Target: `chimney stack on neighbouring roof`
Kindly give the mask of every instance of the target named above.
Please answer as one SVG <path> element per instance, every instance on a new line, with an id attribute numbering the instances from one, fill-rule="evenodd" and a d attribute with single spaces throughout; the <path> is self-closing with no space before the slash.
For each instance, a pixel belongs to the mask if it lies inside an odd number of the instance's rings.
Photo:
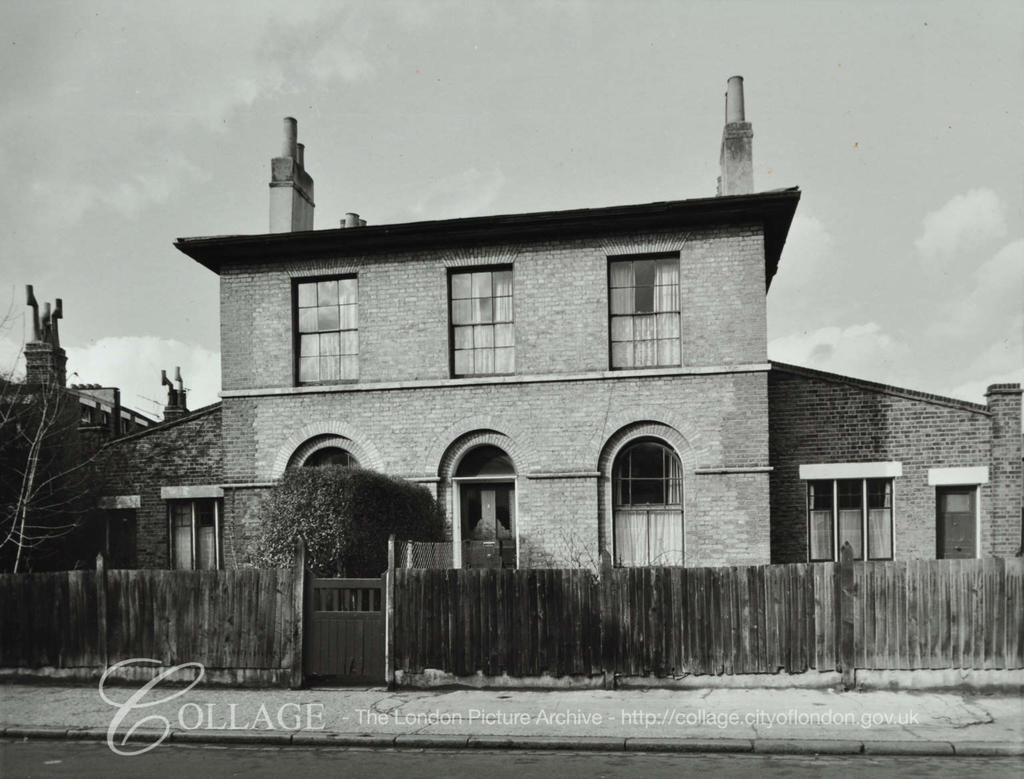
<path id="1" fill-rule="evenodd" d="M 168 378 L 165 370 L 161 371 L 162 386 L 168 386 L 168 399 L 163 414 L 163 420 L 167 421 L 185 416 L 189 413 L 186 403 L 186 391 L 183 386 L 183 382 L 180 371 L 180 367 L 175 367 L 175 379 L 177 386 Z"/>
<path id="2" fill-rule="evenodd" d="M 297 121 L 287 116 L 284 120 L 284 131 L 281 156 L 273 158 L 271 166 L 269 230 L 273 233 L 312 230 L 314 210 L 314 182 L 304 168 L 304 145 L 297 142 Z"/>
<path id="3" fill-rule="evenodd" d="M 743 81 L 742 76 L 734 76 L 729 79 L 725 99 L 725 125 L 723 131 L 720 156 L 720 164 L 721 172 L 718 181 L 718 195 L 735 195 L 750 194 L 754 191 L 752 165 L 752 125 L 745 120 Z"/>
<path id="4" fill-rule="evenodd" d="M 48 384 L 52 382 L 62 387 L 66 386 L 66 353 L 60 345 L 58 324 L 63 315 L 61 298 L 57 298 L 52 313 L 49 303 L 44 303 L 42 316 L 31 285 L 26 285 L 27 306 L 31 308 L 32 324 L 32 338 L 23 346 L 26 362 L 26 382 L 30 384 Z"/>

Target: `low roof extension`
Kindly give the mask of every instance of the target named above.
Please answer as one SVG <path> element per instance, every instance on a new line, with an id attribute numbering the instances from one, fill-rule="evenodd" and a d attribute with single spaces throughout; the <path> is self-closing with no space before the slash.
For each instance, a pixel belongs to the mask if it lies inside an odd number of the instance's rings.
<path id="1" fill-rule="evenodd" d="M 697 226 L 762 224 L 765 238 L 766 287 L 774 277 L 800 195 L 798 187 L 746 195 L 726 196 L 611 207 L 463 218 L 347 228 L 248 235 L 178 238 L 176 248 L 216 273 L 233 264 L 292 257 L 345 256 L 409 249 L 423 249 L 590 236 L 635 231 L 661 230 Z"/>

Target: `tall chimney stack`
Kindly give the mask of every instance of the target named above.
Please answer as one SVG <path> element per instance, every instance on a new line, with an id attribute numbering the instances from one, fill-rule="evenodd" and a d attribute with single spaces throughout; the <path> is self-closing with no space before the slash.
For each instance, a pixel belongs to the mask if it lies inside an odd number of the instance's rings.
<path id="1" fill-rule="evenodd" d="M 728 80 L 725 110 L 725 125 L 723 131 L 720 156 L 720 166 L 721 172 L 718 182 L 718 195 L 740 195 L 753 193 L 752 150 L 752 125 L 745 120 L 743 81 L 742 76 L 733 76 Z"/>
<path id="2" fill-rule="evenodd" d="M 297 142 L 297 123 L 294 118 L 286 117 L 283 123 L 283 138 L 281 156 L 272 159 L 271 168 L 269 224 L 270 233 L 312 230 L 314 210 L 314 182 L 304 168 L 304 145 Z"/>
<path id="3" fill-rule="evenodd" d="M 38 303 L 35 298 L 32 285 L 26 285 L 26 304 L 31 309 L 32 323 L 32 339 L 25 344 L 24 349 L 26 364 L 26 383 L 46 385 L 54 383 L 61 387 L 66 386 L 66 352 L 60 345 L 58 324 L 63 315 L 62 300 L 57 298 L 52 313 L 49 302 L 44 304 L 41 316 Z"/>
<path id="4" fill-rule="evenodd" d="M 181 418 L 189 413 L 186 401 L 186 393 L 180 371 L 180 367 L 176 367 L 174 383 L 168 378 L 165 370 L 161 370 L 161 383 L 168 388 L 167 394 L 168 398 L 163 413 L 163 422 Z"/>

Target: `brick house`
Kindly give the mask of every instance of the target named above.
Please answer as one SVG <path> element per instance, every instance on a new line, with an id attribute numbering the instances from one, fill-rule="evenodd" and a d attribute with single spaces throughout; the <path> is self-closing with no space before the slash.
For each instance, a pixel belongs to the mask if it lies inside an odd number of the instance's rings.
<path id="1" fill-rule="evenodd" d="M 766 299 L 800 195 L 798 189 L 753 192 L 750 129 L 743 112 L 742 79 L 729 80 L 718 197 L 638 205 L 372 226 L 351 213 L 338 229 L 312 230 L 313 190 L 293 120 L 286 119 L 283 153 L 273 160 L 269 234 L 179 239 L 177 248 L 220 276 L 222 403 L 203 417 L 128 438 L 119 448 L 165 436 L 166 447 L 194 445 L 206 453 L 140 478 L 117 499 L 140 503 L 140 560 L 150 565 L 228 563 L 222 550 L 236 550 L 240 561 L 257 525 L 259 500 L 287 468 L 331 462 L 360 465 L 421 483 L 435 494 L 447 512 L 456 565 L 493 564 L 528 566 L 594 565 L 604 550 L 620 565 L 736 565 L 833 558 L 845 539 L 871 558 L 1014 555 L 1020 546 L 1021 488 L 1020 387 L 993 386 L 986 407 L 767 361 Z M 204 559 L 198 528 L 212 527 L 217 553 Z M 195 425 L 196 442 L 176 441 Z"/>

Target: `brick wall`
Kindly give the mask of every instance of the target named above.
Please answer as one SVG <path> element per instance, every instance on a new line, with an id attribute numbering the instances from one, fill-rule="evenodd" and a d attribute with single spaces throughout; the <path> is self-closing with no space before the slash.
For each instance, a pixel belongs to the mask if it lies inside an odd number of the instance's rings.
<path id="1" fill-rule="evenodd" d="M 188 416 L 121 439 L 110 444 L 101 452 L 97 465 L 102 484 L 100 494 L 106 496 L 139 495 L 140 505 L 136 512 L 137 565 L 142 568 L 167 568 L 169 564 L 167 506 L 159 494 L 162 487 L 176 486 L 219 485 L 223 479 L 221 435 L 221 409 L 219 405 L 195 411 Z M 228 554 L 231 528 L 222 523 L 225 566 L 230 567 Z"/>
<path id="2" fill-rule="evenodd" d="M 877 385 L 808 370 L 776 365 L 768 375 L 771 480 L 771 559 L 777 563 L 807 560 L 806 484 L 799 479 L 800 464 L 901 461 L 904 475 L 895 479 L 894 552 L 896 559 L 936 558 L 936 488 L 928 484 L 929 468 L 990 466 L 990 483 L 980 488 L 981 556 L 1015 555 L 1020 545 L 1020 435 L 1020 395 L 1018 390 L 1007 407 L 1016 403 L 1016 416 L 1008 409 L 995 418 L 984 406 Z M 993 420 L 1005 432 L 1005 453 L 993 451 Z"/>
<path id="3" fill-rule="evenodd" d="M 530 566 L 564 564 L 599 555 L 599 498 L 608 474 L 599 470 L 602 452 L 615 433 L 652 420 L 672 431 L 667 441 L 677 449 L 683 462 L 686 558 L 689 565 L 733 564 L 768 561 L 767 474 L 695 473 L 699 468 L 742 468 L 767 466 L 766 373 L 755 371 L 717 374 L 442 386 L 225 399 L 223 412 L 227 481 L 252 484 L 273 480 L 302 439 L 322 430 L 349 438 L 358 449 L 374 452 L 374 468 L 410 479 L 442 478 L 438 493 L 451 517 L 452 501 L 444 470 L 445 454 L 465 433 L 492 429 L 506 436 L 517 473 L 518 521 L 522 564 Z M 242 509 L 225 508 L 230 520 L 255 532 L 255 487 L 231 490 Z"/>
<path id="4" fill-rule="evenodd" d="M 449 374 L 447 268 L 510 263 L 514 266 L 514 306 L 517 373 L 521 375 L 566 373 L 608 369 L 607 256 L 669 251 L 680 251 L 684 365 L 701 366 L 762 362 L 766 359 L 766 327 L 763 235 L 760 227 L 740 226 L 646 235 L 627 235 L 593 239 L 361 256 L 311 261 L 296 256 L 276 263 L 225 267 L 221 277 L 221 326 L 223 386 L 225 390 L 293 386 L 292 279 L 357 273 L 359 284 L 360 380 L 364 382 L 447 378 Z"/>
<path id="5" fill-rule="evenodd" d="M 983 529 L 982 540 L 983 548 L 992 549 L 994 554 L 1020 554 L 1022 542 L 1022 503 L 1024 492 L 1024 479 L 1022 475 L 1021 386 L 1012 384 L 1000 384 L 989 387 L 986 397 L 991 414 L 990 512 L 991 522 Z"/>

